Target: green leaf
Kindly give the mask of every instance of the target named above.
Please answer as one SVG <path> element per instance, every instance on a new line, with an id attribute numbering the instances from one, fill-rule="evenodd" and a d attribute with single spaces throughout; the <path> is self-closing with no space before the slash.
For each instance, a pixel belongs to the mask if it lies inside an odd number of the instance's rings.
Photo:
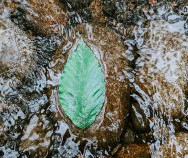
<path id="1" fill-rule="evenodd" d="M 59 91 L 60 99 L 60 103 L 65 113 L 72 121 L 75 125 L 82 129 L 88 128 L 95 120 L 101 109 L 104 103 L 105 87 L 104 75 L 100 65 L 99 65 L 98 61 L 95 56 L 90 49 L 83 40 L 82 37 L 77 48 L 70 57 L 67 62 L 62 73 L 60 80 Z"/>

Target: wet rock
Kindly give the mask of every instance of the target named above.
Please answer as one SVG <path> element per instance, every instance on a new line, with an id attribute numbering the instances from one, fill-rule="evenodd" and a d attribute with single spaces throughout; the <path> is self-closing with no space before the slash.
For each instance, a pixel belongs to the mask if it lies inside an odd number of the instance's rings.
<path id="1" fill-rule="evenodd" d="M 81 6 L 79 5 L 86 5 L 90 3 L 92 1 L 90 0 L 67 0 L 68 2 L 72 4 L 72 6 L 76 7 L 74 6 L 79 7 Z"/>
<path id="2" fill-rule="evenodd" d="M 133 127 L 134 130 L 138 132 L 148 132 L 150 130 L 149 121 L 146 117 L 145 113 L 144 112 L 139 105 L 140 104 L 134 103 L 132 104 L 131 115 L 130 113 Z"/>
<path id="3" fill-rule="evenodd" d="M 187 55 L 188 43 L 187 39 L 183 33 L 181 23 L 178 28 L 163 21 L 150 21 L 147 27 L 148 28 L 144 36 L 144 41 L 140 41 L 139 52 L 140 57 L 137 59 L 136 66 L 137 64 L 136 70 L 137 69 L 134 85 L 137 93 L 134 97 L 135 98 L 146 115 L 147 118 L 151 117 L 155 117 L 155 120 L 161 120 L 161 115 L 168 119 L 171 118 L 175 118 L 180 119 L 186 115 L 188 115 L 186 100 L 187 71 L 186 66 L 188 62 L 187 59 L 188 59 Z M 150 113 L 150 110 L 154 112 Z"/>
<path id="4" fill-rule="evenodd" d="M 111 155 L 114 156 L 121 147 L 123 145 L 119 144 L 112 150 Z"/>
<path id="5" fill-rule="evenodd" d="M 68 19 L 67 19 L 69 26 L 67 27 L 71 27 L 71 28 L 77 25 L 78 24 L 85 23 L 91 21 L 91 14 L 89 8 L 78 8 L 78 9 L 70 11 L 69 11 L 68 15 Z"/>
<path id="6" fill-rule="evenodd" d="M 115 18 L 116 19 L 121 22 L 126 23 L 136 22 L 139 14 L 140 17 L 139 9 L 140 11 L 143 7 L 145 3 L 142 3 L 145 1 L 141 1 L 139 2 L 135 0 L 131 1 L 131 2 L 127 0 L 102 0 L 103 8 L 104 12 L 108 15 Z"/>
<path id="7" fill-rule="evenodd" d="M 63 33 L 67 20 L 67 6 L 57 0 L 29 0 L 25 3 L 22 3 L 18 5 L 17 6 L 18 11 L 14 13 L 12 17 L 16 23 L 20 25 L 24 25 L 25 29 L 32 29 L 33 33 L 36 34 L 38 33 L 46 35 L 51 34 L 55 34 L 57 35 Z"/>
<path id="8" fill-rule="evenodd" d="M 54 38 L 58 36 L 54 36 L 48 37 L 42 36 L 37 36 L 36 38 L 35 36 L 34 43 L 35 43 L 38 55 L 38 60 L 39 66 L 44 67 L 48 64 L 51 59 L 51 58 L 55 53 L 58 46 L 58 44 L 60 40 L 61 39 Z"/>
<path id="9" fill-rule="evenodd" d="M 7 134 L 7 130 L 8 131 L 5 127 L 1 118 L 0 119 L 1 123 L 0 124 L 0 146 L 3 146 L 5 144 L 5 140 L 4 135 Z"/>
<path id="10" fill-rule="evenodd" d="M 149 158 L 151 157 L 150 153 L 150 149 L 149 145 L 145 144 L 130 144 L 132 145 L 124 146 L 122 147 L 115 156 L 115 158 L 126 158 L 124 157 L 129 158 Z"/>
<path id="11" fill-rule="evenodd" d="M 24 154 L 34 157 L 46 157 L 48 153 L 48 151 L 51 145 L 52 139 L 51 141 L 51 137 L 53 133 L 53 126 L 50 122 L 49 118 L 46 115 L 43 114 L 39 115 L 33 115 L 30 120 L 28 124 L 27 123 L 23 129 L 23 131 L 22 136 L 20 141 L 20 145 L 19 149 L 23 156 Z"/>
<path id="12" fill-rule="evenodd" d="M 14 76 L 19 81 L 15 81 L 16 83 L 24 78 L 27 78 L 36 69 L 37 65 L 37 57 L 36 53 L 35 48 L 32 42 L 23 31 L 18 28 L 15 24 L 8 20 L 2 19 L 0 17 L 0 67 L 1 67 L 0 71 L 0 75 L 4 77 L 8 77 L 10 78 Z"/>
<path id="13" fill-rule="evenodd" d="M 3 150 L 4 155 L 9 158 L 8 153 L 9 155 L 13 154 L 10 152 L 18 152 L 16 147 L 18 144 L 18 139 L 21 129 L 23 128 L 24 120 L 26 117 L 24 113 L 21 109 L 21 108 L 14 104 L 9 101 L 5 101 L 4 99 L 0 97 L 0 150 Z"/>
<path id="14" fill-rule="evenodd" d="M 102 7 L 101 0 L 95 0 L 93 1 L 92 1 L 89 7 L 90 9 L 91 15 L 93 20 L 97 22 L 105 23 L 106 19 L 104 14 L 102 10 Z"/>
<path id="15" fill-rule="evenodd" d="M 122 138 L 123 144 L 130 144 L 134 143 L 135 139 L 135 135 L 133 131 L 131 129 L 127 129 L 125 132 L 123 139 Z"/>
<path id="16" fill-rule="evenodd" d="M 0 3 L 0 16 L 4 18 L 9 18 L 14 11 L 15 13 L 16 7 L 16 3 L 14 3 L 14 0 L 7 1 L 5 0 L 1 0 Z"/>
<path id="17" fill-rule="evenodd" d="M 158 150 L 156 151 L 155 152 L 153 156 L 154 158 L 171 157 L 187 157 L 188 155 L 187 145 L 188 139 L 188 133 L 184 133 L 180 132 L 182 133 L 178 133 L 174 135 L 173 135 L 162 144 L 160 146 Z"/>
<path id="18" fill-rule="evenodd" d="M 70 32 L 68 40 L 64 41 L 55 55 L 49 65 L 47 76 L 48 76 L 47 84 L 48 90 L 48 94 L 51 105 L 51 110 L 54 114 L 54 118 L 58 120 L 64 120 L 68 125 L 72 134 L 74 134 L 81 141 L 86 140 L 93 143 L 95 142 L 99 148 L 107 149 L 110 147 L 114 147 L 118 142 L 123 133 L 123 131 L 126 126 L 126 120 L 130 106 L 129 101 L 129 82 L 126 75 L 125 75 L 128 70 L 129 66 L 129 62 L 127 57 L 126 48 L 121 40 L 118 35 L 108 28 L 101 25 L 90 23 L 81 24 L 74 28 L 74 32 Z M 97 117 L 94 123 L 88 128 L 84 132 L 73 124 L 65 114 L 59 102 L 59 98 L 58 89 L 59 81 L 63 68 L 66 63 L 68 57 L 76 48 L 78 44 L 81 37 L 83 38 L 86 43 L 91 49 L 100 63 L 105 74 L 106 86 L 106 100 L 99 115 Z"/>

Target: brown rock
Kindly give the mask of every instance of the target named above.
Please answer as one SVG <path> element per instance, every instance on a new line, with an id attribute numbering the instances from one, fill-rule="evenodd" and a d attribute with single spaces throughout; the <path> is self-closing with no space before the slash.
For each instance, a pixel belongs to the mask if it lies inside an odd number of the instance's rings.
<path id="1" fill-rule="evenodd" d="M 137 61 L 137 71 L 134 84 L 137 91 L 140 94 L 135 98 L 143 109 L 148 110 L 150 106 L 156 111 L 160 111 L 163 116 L 167 117 L 180 118 L 184 115 L 188 115 L 188 111 L 186 111 L 187 106 L 188 106 L 185 102 L 186 96 L 187 74 L 187 70 L 186 65 L 188 62 L 187 50 L 188 48 L 188 43 L 187 39 L 184 34 L 180 32 L 168 24 L 164 21 L 150 21 L 147 27 L 148 29 L 143 37 L 145 38 L 139 52 L 140 56 Z M 151 116 L 147 111 L 143 112 L 149 117 Z"/>
<path id="2" fill-rule="evenodd" d="M 67 21 L 67 7 L 62 3 L 57 0 L 28 0 L 27 3 L 22 3 L 22 4 L 17 6 L 17 8 L 23 9 L 25 16 L 26 21 L 32 25 L 33 25 L 33 30 L 43 34 L 57 34 L 55 35 L 62 33 Z"/>
<path id="3" fill-rule="evenodd" d="M 46 157 L 48 153 L 48 151 L 52 142 L 51 137 L 53 133 L 53 125 L 49 123 L 51 122 L 49 120 L 44 114 L 40 115 L 36 115 L 32 116 L 28 124 L 26 124 L 23 130 L 23 134 L 20 141 L 20 147 L 19 149 L 22 154 L 26 154 L 33 157 Z"/>
<path id="4" fill-rule="evenodd" d="M 115 158 L 149 158 L 151 157 L 150 153 L 150 149 L 149 145 L 145 144 L 130 144 L 132 145 L 124 146 L 122 147 L 115 156 Z"/>
<path id="5" fill-rule="evenodd" d="M 118 142 L 123 133 L 126 123 L 126 119 L 130 107 L 129 100 L 129 82 L 125 74 L 128 67 L 129 69 L 128 63 L 129 63 L 126 52 L 126 48 L 118 35 L 108 28 L 101 25 L 90 23 L 78 25 L 70 35 L 70 37 L 63 43 L 61 47 L 57 52 L 50 64 L 47 75 L 48 77 L 47 86 L 49 89 L 48 94 L 51 105 L 52 112 L 53 110 L 56 118 L 60 120 L 64 120 L 69 126 L 70 130 L 72 134 L 76 135 L 79 140 L 86 139 L 89 141 L 94 142 L 99 146 L 97 147 L 108 149 L 108 147 L 114 147 Z M 59 80 L 65 64 L 69 55 L 75 50 L 78 44 L 81 37 L 83 38 L 86 43 L 91 49 L 96 56 L 105 74 L 106 88 L 105 102 L 103 106 L 101 111 L 92 125 L 84 131 L 75 126 L 63 111 L 62 107 L 59 103 L 59 97 L 58 90 Z M 62 116 L 58 116 L 57 109 L 61 115 Z"/>
<path id="6" fill-rule="evenodd" d="M 106 21 L 105 15 L 104 15 L 102 11 L 102 7 L 101 0 L 95 0 L 93 1 L 92 1 L 89 7 L 91 14 L 93 20 L 97 22 L 105 23 Z"/>
<path id="7" fill-rule="evenodd" d="M 6 76 L 11 74 L 15 76 L 18 80 L 22 80 L 24 77 L 28 77 L 34 70 L 37 66 L 37 55 L 35 49 L 35 48 L 32 42 L 23 31 L 18 28 L 14 23 L 9 20 L 1 19 L 0 17 L 0 67 L 1 67 L 0 71 L 0 75 Z"/>
<path id="8" fill-rule="evenodd" d="M 159 147 L 159 150 L 155 151 L 154 155 L 152 156 L 155 158 L 170 158 L 168 157 L 175 158 L 179 157 L 186 158 L 188 155 L 188 151 L 187 147 L 188 139 L 188 133 L 184 133 L 180 132 L 182 133 L 178 133 L 174 135 L 173 135 L 167 140 Z"/>

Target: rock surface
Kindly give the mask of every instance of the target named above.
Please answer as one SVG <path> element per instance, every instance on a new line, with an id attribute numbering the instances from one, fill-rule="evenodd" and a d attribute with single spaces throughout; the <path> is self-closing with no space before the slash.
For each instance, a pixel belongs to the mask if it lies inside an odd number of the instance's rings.
<path id="1" fill-rule="evenodd" d="M 16 8 L 16 4 L 13 2 L 14 0 L 7 1 L 5 0 L 1 0 L 0 3 L 0 16 L 4 18 L 9 18 L 14 11 L 15 13 Z"/>
<path id="2" fill-rule="evenodd" d="M 0 71 L 0 75 L 3 76 L 9 76 L 10 79 L 10 75 L 16 76 L 16 79 L 21 80 L 26 77 L 27 78 L 34 71 L 37 66 L 37 56 L 35 48 L 32 42 L 23 31 L 18 28 L 14 23 L 8 20 L 2 19 L 0 17 L 0 67 L 1 67 Z"/>
<path id="3" fill-rule="evenodd" d="M 104 14 L 102 10 L 102 7 L 101 0 L 93 0 L 90 5 L 89 8 L 91 13 L 92 19 L 96 22 L 105 23 L 106 21 L 105 15 Z"/>
<path id="4" fill-rule="evenodd" d="M 130 144 L 132 145 L 124 146 L 119 150 L 115 156 L 115 158 L 149 158 L 151 157 L 150 153 L 150 149 L 149 145 L 145 144 Z"/>
<path id="5" fill-rule="evenodd" d="M 113 17 L 119 21 L 124 23 L 135 22 L 135 21 L 138 17 L 138 15 L 140 15 L 139 11 L 144 5 L 143 1 L 137 2 L 139 1 L 133 0 L 134 1 L 122 0 L 102 0 L 103 8 L 104 12 L 111 17 Z"/>
<path id="6" fill-rule="evenodd" d="M 68 2 L 69 2 L 74 6 L 80 7 L 80 5 L 85 5 L 89 4 L 92 0 L 68 0 Z"/>
<path id="7" fill-rule="evenodd" d="M 135 134 L 131 129 L 127 129 L 125 132 L 123 139 L 122 138 L 123 144 L 130 144 L 134 143 L 135 139 Z"/>
<path id="8" fill-rule="evenodd" d="M 148 28 L 144 35 L 143 45 L 140 46 L 139 57 L 136 63 L 136 75 L 134 85 L 138 95 L 133 96 L 143 110 L 147 117 L 153 117 L 149 111 L 151 109 L 156 112 L 160 112 L 160 115 L 167 117 L 180 119 L 184 116 L 188 115 L 187 106 L 188 106 L 185 101 L 186 99 L 187 73 L 187 68 L 188 58 L 187 53 L 188 47 L 188 43 L 187 39 L 184 34 L 179 33 L 176 29 L 179 29 L 171 25 L 168 24 L 164 21 L 150 21 L 147 27 Z"/>
<path id="9" fill-rule="evenodd" d="M 188 133 L 184 133 L 180 132 L 182 133 L 178 133 L 172 136 L 165 141 L 159 148 L 160 149 L 156 151 L 153 156 L 155 158 L 163 158 L 174 157 L 172 158 L 182 157 L 186 158 L 188 155 L 187 143 L 188 141 Z"/>
<path id="10" fill-rule="evenodd" d="M 118 35 L 108 28 L 101 25 L 95 24 L 79 24 L 69 36 L 68 40 L 64 41 L 51 62 L 49 66 L 48 72 L 47 77 L 48 75 L 47 85 L 49 89 L 48 94 L 50 101 L 52 110 L 58 119 L 61 120 L 63 119 L 69 126 L 71 133 L 77 136 L 78 139 L 82 141 L 85 140 L 96 143 L 100 148 L 105 148 L 112 147 L 116 145 L 122 135 L 123 131 L 126 126 L 126 118 L 130 107 L 129 100 L 129 82 L 125 74 L 129 66 L 126 52 L 126 48 L 121 40 Z M 106 90 L 105 101 L 101 111 L 92 125 L 84 131 L 76 127 L 69 119 L 64 113 L 62 108 L 59 102 L 59 98 L 58 89 L 59 81 L 63 68 L 66 63 L 68 57 L 76 48 L 78 44 L 81 37 L 83 38 L 86 43 L 91 49 L 96 56 L 104 72 L 106 84 L 105 86 Z M 58 116 L 58 111 L 58 109 L 61 116 Z"/>
<path id="11" fill-rule="evenodd" d="M 29 0 L 25 3 L 22 3 L 17 5 L 17 9 L 22 11 L 22 13 L 24 13 L 21 18 L 19 16 L 20 12 L 16 12 L 15 11 L 14 16 L 18 16 L 18 18 L 16 21 L 20 20 L 18 19 L 23 19 L 20 21 L 20 25 L 27 25 L 24 27 L 33 29 L 34 33 L 39 33 L 47 35 L 49 34 L 53 34 L 57 35 L 61 33 L 63 33 L 65 25 L 66 25 L 67 21 L 67 9 L 66 5 L 62 3 L 57 0 Z"/>
<path id="12" fill-rule="evenodd" d="M 53 126 L 50 122 L 46 115 L 42 114 L 40 115 L 33 115 L 30 120 L 28 124 L 26 124 L 23 130 L 22 136 L 20 142 L 20 147 L 19 149 L 22 154 L 24 154 L 35 157 L 46 157 L 52 141 L 51 138 L 51 137 L 53 133 Z"/>
<path id="13" fill-rule="evenodd" d="M 139 104 L 135 103 L 133 103 L 132 106 L 130 114 L 132 122 L 133 128 L 136 132 L 148 132 L 150 130 L 149 121 L 146 117 L 145 113 L 144 112 L 140 107 Z"/>

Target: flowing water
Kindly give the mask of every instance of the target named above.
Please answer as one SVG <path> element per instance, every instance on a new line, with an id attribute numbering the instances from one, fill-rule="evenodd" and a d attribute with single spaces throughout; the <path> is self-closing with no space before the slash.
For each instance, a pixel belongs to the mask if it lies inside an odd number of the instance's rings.
<path id="1" fill-rule="evenodd" d="M 144 0 L 140 1 L 114 0 L 84 0 L 0 0 L 0 157 L 4 158 L 21 157 L 45 157 L 62 158 L 118 157 L 155 157 L 172 157 L 188 158 L 188 83 L 187 78 L 188 72 L 188 1 L 150 1 Z M 75 126 L 64 113 L 59 101 L 59 84 L 63 69 L 70 55 L 76 48 L 82 36 L 95 55 L 104 72 L 106 87 L 105 103 L 95 121 L 88 129 L 82 130 Z"/>

